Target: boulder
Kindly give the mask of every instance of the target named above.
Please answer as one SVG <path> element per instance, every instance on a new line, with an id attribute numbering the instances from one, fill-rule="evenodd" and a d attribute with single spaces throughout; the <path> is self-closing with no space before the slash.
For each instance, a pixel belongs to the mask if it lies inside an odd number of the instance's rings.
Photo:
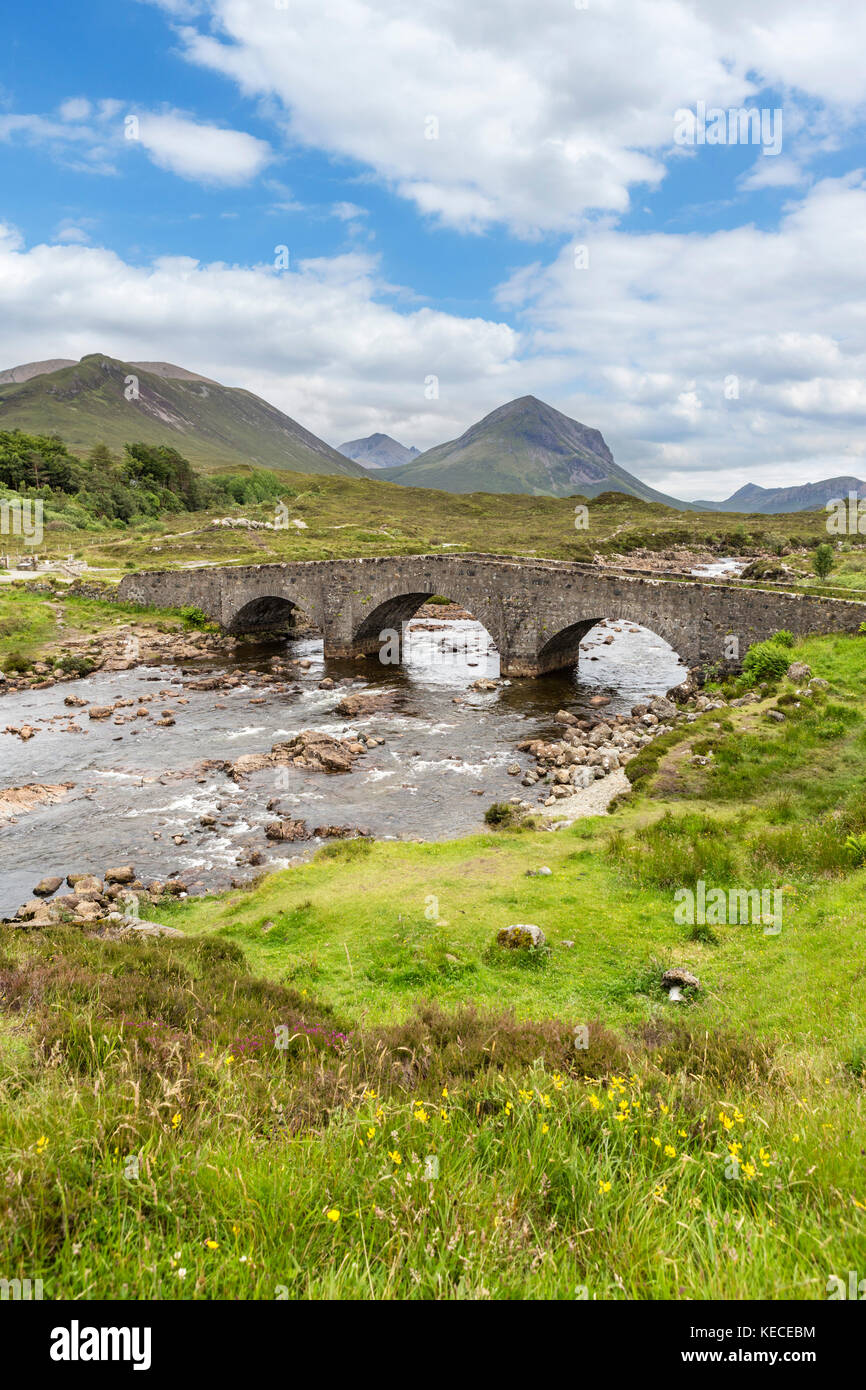
<path id="1" fill-rule="evenodd" d="M 787 670 L 787 678 L 793 682 L 798 683 L 809 681 L 812 675 L 811 669 L 806 663 L 797 661 L 790 664 Z"/>
<path id="2" fill-rule="evenodd" d="M 685 968 L 677 967 L 667 970 L 663 973 L 661 982 L 664 988 L 668 989 L 671 1000 L 676 1001 L 682 1000 L 682 988 L 701 989 L 700 980 Z"/>
<path id="3" fill-rule="evenodd" d="M 677 712 L 676 706 L 671 700 L 661 696 L 656 696 L 650 702 L 649 710 L 660 718 L 665 719 L 673 718 Z"/>
<path id="4" fill-rule="evenodd" d="M 103 881 L 95 875 L 87 874 L 69 874 L 66 880 L 68 886 L 77 892 L 102 894 L 103 890 Z"/>
<path id="5" fill-rule="evenodd" d="M 294 841 L 310 839 L 310 836 L 305 821 L 301 820 L 287 819 L 269 823 L 265 829 L 266 839 L 273 841 Z"/>
<path id="6" fill-rule="evenodd" d="M 94 705 L 89 707 L 88 712 L 88 717 L 92 720 L 106 719 L 110 717 L 115 709 L 113 705 L 102 706 Z"/>
<path id="7" fill-rule="evenodd" d="M 337 713 L 350 718 L 367 716 L 391 708 L 396 698 L 396 692 L 391 691 L 383 692 L 360 692 L 345 696 L 336 706 Z"/>
<path id="8" fill-rule="evenodd" d="M 127 884 L 134 882 L 136 876 L 134 866 L 130 865 L 126 865 L 106 870 L 104 876 L 106 883 Z"/>
<path id="9" fill-rule="evenodd" d="M 497 940 L 499 944 L 511 949 L 529 947 L 538 948 L 544 945 L 546 941 L 545 935 L 541 928 L 533 924 L 515 924 L 500 929 L 497 934 Z"/>
<path id="10" fill-rule="evenodd" d="M 40 881 L 33 890 L 35 897 L 46 898 L 52 896 L 63 885 L 63 878 L 54 876 L 56 877 L 48 877 Z"/>

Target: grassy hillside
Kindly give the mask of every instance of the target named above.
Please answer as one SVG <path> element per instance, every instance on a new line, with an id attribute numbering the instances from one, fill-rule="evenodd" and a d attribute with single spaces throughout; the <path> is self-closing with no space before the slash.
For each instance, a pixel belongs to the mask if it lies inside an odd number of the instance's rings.
<path id="1" fill-rule="evenodd" d="M 246 465 L 362 477 L 363 469 L 256 395 L 192 375 L 167 376 L 163 364 L 150 364 L 160 368 L 158 372 L 95 353 L 70 366 L 20 382 L 0 385 L 0 429 L 61 436 L 74 453 L 86 453 L 100 442 L 119 453 L 130 439 L 175 448 L 197 467 L 211 471 Z M 138 398 L 128 400 L 126 382 L 131 375 L 138 379 Z"/>
<path id="2" fill-rule="evenodd" d="M 409 489 L 368 477 L 353 479 L 246 469 L 216 476 L 221 498 L 206 510 L 134 519 L 129 525 L 84 514 L 77 500 L 51 496 L 46 502 L 44 539 L 39 553 L 65 558 L 70 553 L 114 574 L 128 568 L 158 568 L 195 563 L 252 563 L 258 561 L 469 550 L 590 561 L 595 553 L 627 555 L 638 548 L 659 551 L 678 547 L 724 554 L 818 546 L 826 537 L 824 514 L 760 517 L 682 512 L 613 492 L 589 500 L 588 529 L 575 529 L 575 508 L 582 500 L 480 493 L 457 495 L 419 488 Z M 278 499 L 289 509 L 289 527 L 281 530 L 215 528 L 213 519 L 227 515 L 251 522 L 273 523 Z M 804 557 L 785 558 L 790 565 L 806 564 Z M 259 488 L 270 500 L 254 501 Z"/>
<path id="3" fill-rule="evenodd" d="M 677 506 L 683 505 L 649 487 L 616 464 L 600 432 L 576 421 L 529 395 L 505 404 L 469 428 L 458 438 L 424 452 L 410 463 L 384 472 L 389 479 L 405 486 L 435 488 L 460 493 L 482 491 L 505 494 L 522 493 L 564 497 L 578 493 L 588 498 L 613 489 L 645 500 Z"/>
<path id="4" fill-rule="evenodd" d="M 265 878 L 251 888 L 152 912 L 187 935 L 135 943 L 94 940 L 73 927 L 0 931 L 0 1159 L 9 1178 L 0 1195 L 0 1263 L 8 1276 L 43 1278 L 47 1297 L 208 1298 L 519 1298 L 826 1299 L 829 1278 L 859 1267 L 866 1234 L 863 1146 L 866 1066 L 863 899 L 866 855 L 845 850 L 849 834 L 866 841 L 866 676 L 862 638 L 819 638 L 794 650 L 830 687 L 800 703 L 784 679 L 757 704 L 699 715 L 639 766 L 635 798 L 614 813 L 558 832 L 500 831 L 445 845 L 343 843 L 322 850 L 311 864 Z M 713 887 L 777 885 L 786 895 L 782 932 L 767 936 L 757 923 L 699 930 L 675 923 L 674 891 L 703 877 Z M 550 952 L 505 952 L 494 943 L 496 928 L 515 920 L 543 926 Z M 692 969 L 702 988 L 681 1005 L 670 1002 L 659 983 L 671 963 Z M 544 863 L 551 876 L 526 877 Z"/>

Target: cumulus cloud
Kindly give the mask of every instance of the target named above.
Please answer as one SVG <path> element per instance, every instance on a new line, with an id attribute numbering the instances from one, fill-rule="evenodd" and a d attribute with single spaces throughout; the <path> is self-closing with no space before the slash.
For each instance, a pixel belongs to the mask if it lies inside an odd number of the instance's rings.
<path id="1" fill-rule="evenodd" d="M 247 182 L 258 174 L 271 159 L 271 151 L 267 143 L 246 133 L 197 122 L 176 113 L 162 114 L 147 113 L 138 118 L 139 139 L 155 164 L 184 178 L 207 183 L 234 184 Z"/>
<path id="2" fill-rule="evenodd" d="M 525 236 L 571 229 L 587 209 L 624 213 L 637 185 L 657 185 L 674 148 L 674 112 L 702 100 L 709 106 L 740 107 L 770 89 L 784 97 L 786 140 L 810 139 L 810 130 L 822 121 L 839 131 L 862 117 L 866 86 L 866 11 L 840 5 L 792 8 L 789 0 L 766 0 L 757 12 L 753 0 L 656 0 L 595 0 L 584 10 L 560 0 L 479 0 L 471 5 L 435 0 L 408 11 L 403 0 L 298 0 L 282 6 L 270 0 L 209 0 L 189 23 L 176 20 L 183 50 L 190 60 L 233 79 L 246 94 L 275 104 L 293 141 L 359 160 L 427 216 L 475 233 L 498 221 Z M 164 8 L 176 17 L 179 0 L 164 0 Z M 780 175 L 762 171 L 763 186 Z"/>
<path id="3" fill-rule="evenodd" d="M 168 359 L 263 396 L 333 443 L 380 430 L 423 448 L 456 436 L 481 415 L 515 396 L 532 393 L 604 433 L 618 461 L 661 490 L 683 497 L 724 497 L 748 480 L 777 486 L 866 469 L 866 179 L 855 175 L 819 182 L 788 208 L 778 229 L 736 228 L 699 235 L 627 235 L 611 224 L 582 230 L 586 256 L 576 257 L 571 241 L 550 265 L 538 261 L 514 274 L 499 290 L 501 319 L 464 318 L 410 302 L 382 278 L 377 258 L 359 252 L 300 262 L 279 274 L 272 265 L 238 267 L 173 256 L 135 267 L 105 249 L 72 244 L 26 248 L 10 229 L 0 244 L 0 360 L 3 364 L 103 350 L 124 359 Z M 425 387 L 437 377 L 440 396 L 430 400 Z"/>
<path id="4" fill-rule="evenodd" d="M 777 231 L 762 231 L 751 225 L 702 235 L 625 235 L 614 227 L 597 227 L 582 238 L 587 254 L 577 259 L 570 244 L 551 265 L 526 267 L 500 288 L 499 301 L 521 327 L 526 361 L 557 361 L 564 372 L 555 403 L 570 413 L 602 428 L 619 462 L 663 490 L 681 496 L 724 497 L 748 480 L 777 485 L 866 470 L 866 275 L 866 181 L 859 174 L 818 183 L 803 200 L 789 205 Z"/>
<path id="5" fill-rule="evenodd" d="M 176 110 L 161 113 L 130 111 L 114 98 L 94 103 L 84 98 L 71 98 L 60 105 L 56 114 L 8 114 L 0 116 L 0 141 L 41 146 L 70 167 L 93 173 L 116 174 L 120 159 L 133 148 L 143 148 L 153 163 L 186 179 L 208 184 L 235 185 L 252 180 L 268 163 L 272 156 L 268 143 L 249 134 L 197 121 Z"/>
<path id="6" fill-rule="evenodd" d="M 253 390 L 334 444 L 380 428 L 410 438 L 422 447 L 459 433 L 480 406 L 487 410 L 519 392 L 522 374 L 517 360 L 518 334 L 505 323 L 450 315 L 425 307 L 399 311 L 386 302 L 389 289 L 380 279 L 376 259 L 357 253 L 307 260 L 282 273 L 267 265 L 244 267 L 201 263 L 186 257 L 164 257 L 145 267 L 129 265 L 110 250 L 69 244 L 26 247 L 13 228 L 0 233 L 0 362 L 10 365 L 56 356 L 75 357 L 99 350 L 125 360 L 172 360 L 228 384 Z M 439 377 L 440 397 L 430 400 L 424 385 L 432 375 Z"/>

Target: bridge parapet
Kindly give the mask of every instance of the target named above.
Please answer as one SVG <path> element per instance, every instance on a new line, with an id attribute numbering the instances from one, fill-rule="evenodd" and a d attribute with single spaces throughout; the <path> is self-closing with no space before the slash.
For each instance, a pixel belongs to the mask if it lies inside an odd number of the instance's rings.
<path id="1" fill-rule="evenodd" d="M 668 641 L 687 664 L 736 668 L 738 661 L 726 656 L 727 637 L 737 637 L 740 656 L 751 644 L 785 628 L 797 635 L 857 630 L 866 619 L 866 603 L 697 581 L 678 581 L 600 570 L 590 565 L 509 556 L 437 554 L 217 567 L 180 571 L 148 571 L 125 576 L 120 585 L 120 598 L 161 607 L 196 606 L 227 629 L 271 625 L 283 615 L 298 609 L 323 632 L 326 656 L 348 656 L 379 651 L 381 631 L 399 630 L 425 600 L 443 594 L 467 609 L 489 632 L 499 652 L 503 675 L 533 676 L 575 664 L 583 635 L 603 618 L 644 626 Z"/>

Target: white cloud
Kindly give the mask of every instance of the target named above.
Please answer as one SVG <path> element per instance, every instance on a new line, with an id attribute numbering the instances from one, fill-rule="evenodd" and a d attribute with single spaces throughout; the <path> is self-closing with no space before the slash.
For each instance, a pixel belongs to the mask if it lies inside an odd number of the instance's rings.
<path id="1" fill-rule="evenodd" d="M 271 151 L 267 143 L 244 132 L 226 129 L 193 121 L 176 113 L 158 114 L 147 113 L 141 116 L 139 122 L 139 139 L 155 164 L 184 178 L 197 181 L 230 185 L 247 182 L 258 174 L 271 159 Z"/>
<path id="2" fill-rule="evenodd" d="M 351 221 L 368 216 L 368 210 L 351 202 L 343 201 L 332 204 L 331 211 L 334 216 L 343 221 Z"/>
<path id="3" fill-rule="evenodd" d="M 700 235 L 625 234 L 611 224 L 583 227 L 574 236 L 590 250 L 588 268 L 576 269 L 572 240 L 549 265 L 540 260 L 519 270 L 500 290 L 503 321 L 455 316 L 413 303 L 382 278 L 376 258 L 358 253 L 301 261 L 282 274 L 269 265 L 239 267 L 168 256 L 149 266 L 131 266 L 109 250 L 70 243 L 26 249 L 11 230 L 0 243 L 0 364 L 104 351 L 125 359 L 171 359 L 224 382 L 254 390 L 333 443 L 380 430 L 422 448 L 455 436 L 480 416 L 514 396 L 533 393 L 604 433 L 618 461 L 661 490 L 683 497 L 725 497 L 748 480 L 779 486 L 866 469 L 866 178 L 823 180 L 789 205 L 776 231 L 747 226 Z M 439 400 L 427 401 L 424 388 L 428 376 L 439 378 Z"/>
<path id="4" fill-rule="evenodd" d="M 518 336 L 507 324 L 450 315 L 425 307 L 399 312 L 384 300 L 389 288 L 380 280 L 375 259 L 357 253 L 303 261 L 282 274 L 267 266 L 242 268 L 220 264 L 203 265 L 188 257 L 164 257 L 148 267 L 131 266 L 107 249 L 70 245 L 39 245 L 26 250 L 13 228 L 0 233 L 0 362 L 10 365 L 57 355 L 75 358 L 97 351 L 132 360 L 172 360 L 226 383 L 251 389 L 333 443 L 381 428 L 425 446 L 461 432 L 480 405 L 488 410 L 519 391 Z M 432 402 L 425 397 L 425 379 L 438 374 L 441 396 Z"/>
<path id="5" fill-rule="evenodd" d="M 808 181 L 804 170 L 793 160 L 782 157 L 769 159 L 764 157 L 759 157 L 752 169 L 738 181 L 738 187 L 745 192 L 754 191 L 767 188 L 799 187 Z"/>
<path id="6" fill-rule="evenodd" d="M 478 231 L 498 220 L 525 236 L 572 228 L 588 208 L 621 214 L 628 206 L 636 185 L 660 182 L 673 147 L 674 112 L 702 100 L 711 106 L 742 106 L 767 86 L 783 92 L 786 145 L 830 143 L 862 115 L 866 89 L 866 10 L 839 4 L 796 9 L 788 0 L 765 0 L 757 12 L 753 0 L 593 0 L 584 11 L 563 0 L 478 0 L 471 5 L 435 0 L 407 10 L 404 0 L 293 0 L 283 8 L 268 0 L 209 0 L 199 21 L 178 25 L 187 58 L 232 78 L 247 95 L 272 102 L 293 141 L 358 160 L 427 215 L 464 230 Z M 754 175 L 779 187 L 780 173 Z M 177 0 L 165 0 L 164 8 L 177 15 Z"/>
<path id="7" fill-rule="evenodd" d="M 180 112 L 138 112 L 125 107 L 117 99 L 105 99 L 95 105 L 83 98 L 73 98 L 61 104 L 56 117 L 37 114 L 9 114 L 0 116 L 0 141 L 41 146 L 69 166 L 86 172 L 114 174 L 122 155 L 137 147 L 144 150 L 153 163 L 183 178 L 207 184 L 232 185 L 248 182 L 259 174 L 272 157 L 269 143 L 242 132 L 196 121 Z"/>
<path id="8" fill-rule="evenodd" d="M 63 121 L 85 121 L 91 113 L 91 102 L 85 98 L 72 98 L 62 103 L 58 110 Z"/>
<path id="9" fill-rule="evenodd" d="M 699 235 L 626 235 L 609 226 L 581 235 L 589 248 L 589 268 L 576 270 L 571 245 L 549 266 L 526 267 L 501 287 L 500 302 L 518 314 L 527 364 L 556 361 L 564 374 L 554 404 L 602 429 L 619 462 L 660 489 L 681 496 L 726 497 L 745 481 L 791 483 L 864 469 L 866 411 L 866 182 L 861 174 L 819 183 L 800 201 L 789 204 L 779 229 L 768 233 L 751 226 Z"/>

